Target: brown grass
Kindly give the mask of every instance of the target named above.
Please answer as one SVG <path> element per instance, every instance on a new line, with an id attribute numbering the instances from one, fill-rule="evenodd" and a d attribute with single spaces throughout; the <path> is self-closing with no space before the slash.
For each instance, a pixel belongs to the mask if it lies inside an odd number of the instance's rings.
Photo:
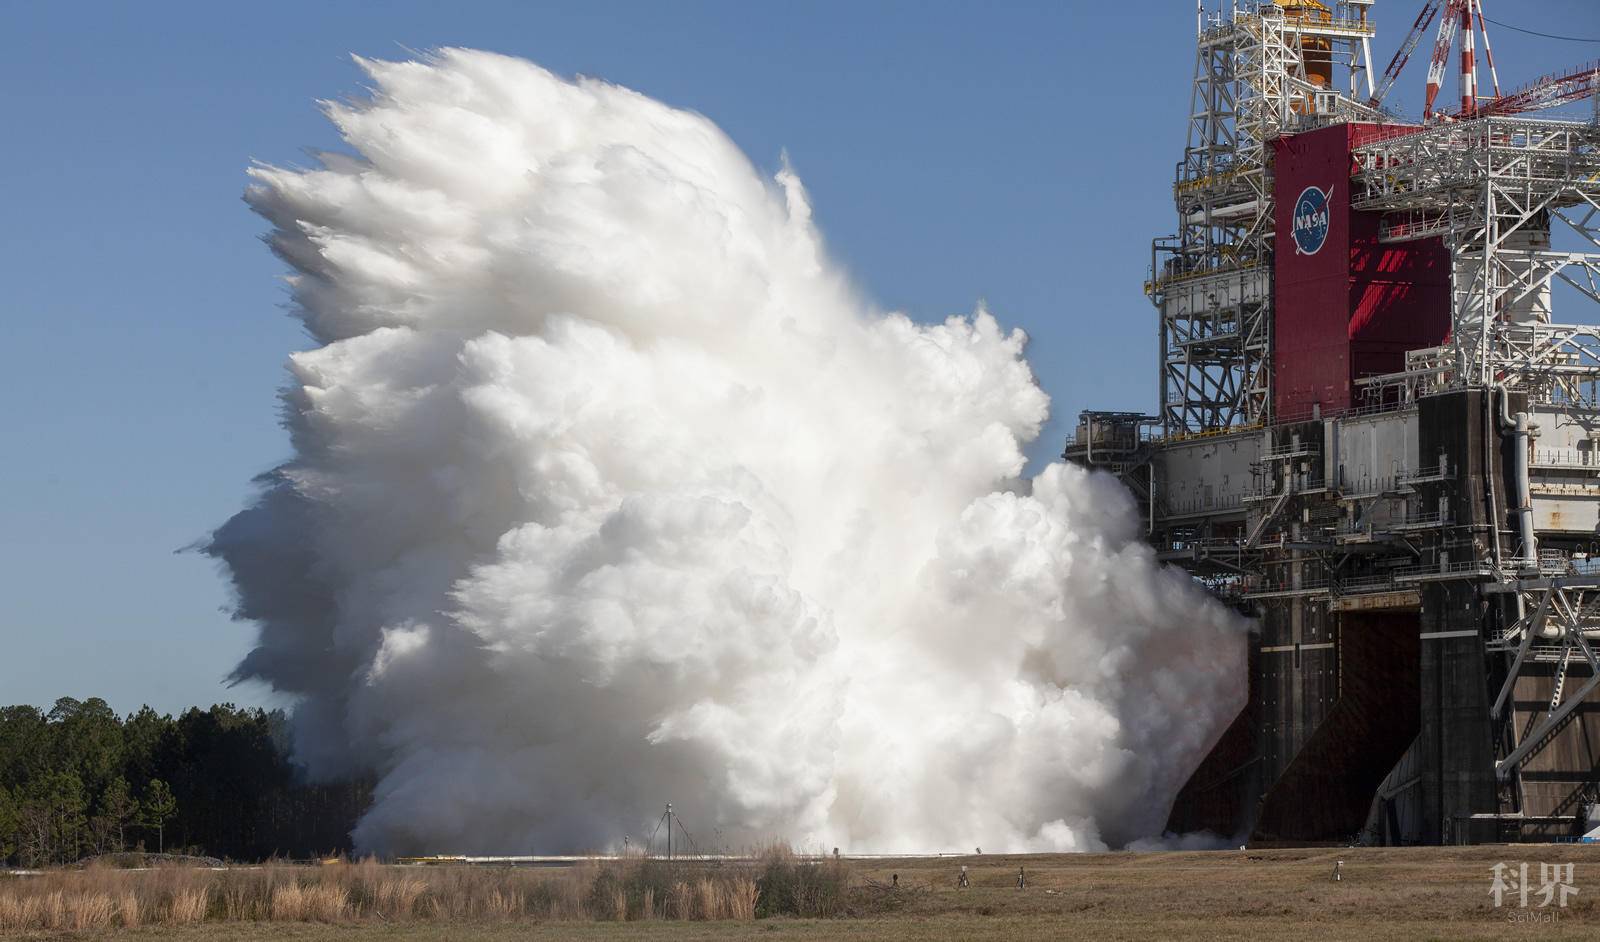
<path id="1" fill-rule="evenodd" d="M 183 925 L 204 921 L 208 914 L 210 891 L 206 885 L 194 888 L 186 888 L 175 891 L 169 900 L 167 922 L 173 925 Z"/>
<path id="2" fill-rule="evenodd" d="M 117 894 L 118 917 L 121 926 L 128 928 L 137 928 L 141 923 L 141 908 L 137 894 L 128 889 Z"/>
<path id="3" fill-rule="evenodd" d="M 125 889 L 143 902 L 141 938 L 199 942 L 222 935 L 247 942 L 417 942 L 588 939 L 598 942 L 717 942 L 736 939 L 845 940 L 1050 940 L 1069 938 L 1123 940 L 1231 938 L 1254 942 L 1283 938 L 1388 940 L 1505 938 L 1519 932 L 1544 940 L 1600 938 L 1600 848 L 1564 846 L 1501 846 L 1472 848 L 1324 849 L 1200 853 L 1004 856 L 850 862 L 850 889 L 839 918 L 748 920 L 748 909 L 762 866 L 620 865 L 591 862 L 565 870 L 483 870 L 460 867 L 412 868 L 359 864 L 317 868 L 280 865 L 257 869 L 200 872 L 199 886 L 210 887 L 208 923 L 167 927 L 167 895 L 190 877 L 173 874 L 65 872 L 0 883 L 0 936 L 70 932 L 74 901 L 99 893 L 113 900 Z M 1549 925 L 1510 925 L 1515 910 L 1495 909 L 1488 894 L 1492 864 L 1507 863 L 1573 862 L 1579 892 Z M 271 890 L 289 885 L 345 888 L 348 900 L 340 923 L 276 922 L 264 911 L 227 925 L 229 887 L 247 902 L 270 900 Z M 589 894 L 600 883 L 608 914 L 620 909 L 614 890 L 623 889 L 624 920 L 596 920 Z M 1017 866 L 1027 867 L 1029 889 L 1015 889 Z M 970 889 L 955 887 L 961 864 L 969 866 Z M 1344 860 L 1342 882 L 1331 882 L 1334 860 Z M 122 925 L 121 904 L 101 935 Z M 26 929 L 14 931 L 26 910 Z"/>
<path id="4" fill-rule="evenodd" d="M 758 888 L 755 880 L 747 876 L 738 876 L 728 884 L 728 905 L 727 918 L 741 920 L 754 920 L 758 894 Z"/>
<path id="5" fill-rule="evenodd" d="M 634 861 L 584 864 L 558 869 L 387 866 L 372 860 L 310 867 L 273 861 L 259 866 L 217 869 L 172 864 L 144 870 L 120 870 L 102 866 L 58 871 L 0 882 L 0 932 L 77 930 L 88 931 L 118 927 L 175 927 L 207 922 L 333 924 L 373 921 L 387 924 L 414 921 L 498 923 L 521 920 L 577 921 L 678 919 L 704 921 L 754 919 L 755 883 L 748 866 Z"/>
<path id="6" fill-rule="evenodd" d="M 64 900 L 69 919 L 70 928 L 77 931 L 102 929 L 111 925 L 118 907 L 111 894 L 91 891 L 79 893 Z"/>

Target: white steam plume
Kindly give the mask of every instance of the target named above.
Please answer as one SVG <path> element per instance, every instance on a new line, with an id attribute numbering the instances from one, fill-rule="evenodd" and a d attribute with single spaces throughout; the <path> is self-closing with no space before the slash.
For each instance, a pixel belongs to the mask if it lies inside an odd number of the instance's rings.
<path id="1" fill-rule="evenodd" d="M 601 848 L 644 833 L 668 800 L 704 841 L 737 848 L 768 837 L 859 851 L 1097 849 L 1159 832 L 1174 791 L 1242 700 L 1243 624 L 1152 558 L 1129 499 L 1115 481 L 1058 464 L 1025 481 L 1021 446 L 1036 437 L 1049 405 L 1023 358 L 1024 337 L 981 310 L 931 327 L 871 309 L 826 258 L 801 182 L 787 168 L 769 183 L 710 121 L 598 80 L 565 81 L 523 60 L 451 48 L 420 62 L 359 61 L 374 83 L 369 99 L 324 106 L 354 154 L 321 154 L 319 169 L 253 168 L 247 202 L 274 225 L 270 244 L 291 267 L 294 305 L 317 347 L 293 356 L 283 403 L 296 457 L 266 478 L 259 501 L 218 529 L 208 549 L 232 570 L 242 617 L 260 623 L 259 643 L 236 672 L 296 696 L 296 754 L 319 777 L 373 770 L 381 783 L 355 841 L 378 852 L 522 852 Z"/>

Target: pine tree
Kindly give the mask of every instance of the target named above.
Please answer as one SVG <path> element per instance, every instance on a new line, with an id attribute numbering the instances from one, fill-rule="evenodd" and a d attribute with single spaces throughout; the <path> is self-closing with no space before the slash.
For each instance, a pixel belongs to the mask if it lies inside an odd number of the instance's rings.
<path id="1" fill-rule="evenodd" d="M 100 800 L 100 813 L 107 823 L 116 833 L 116 850 L 120 851 L 126 849 L 125 830 L 127 825 L 136 821 L 140 811 L 139 803 L 133 798 L 126 780 L 118 775 L 107 786 Z"/>
<path id="2" fill-rule="evenodd" d="M 31 863 L 70 863 L 78 858 L 86 808 L 81 781 L 73 771 L 55 771 L 33 779 L 21 795 L 21 810 L 26 838 L 24 849 Z"/>
<path id="3" fill-rule="evenodd" d="M 0 861 L 7 859 L 15 851 L 17 834 L 21 827 L 20 809 L 10 791 L 0 785 Z"/>
<path id="4" fill-rule="evenodd" d="M 140 805 L 142 810 L 141 823 L 145 826 L 158 829 L 158 852 L 164 852 L 164 825 L 176 814 L 177 808 L 176 801 L 168 785 L 159 778 L 150 780 Z"/>

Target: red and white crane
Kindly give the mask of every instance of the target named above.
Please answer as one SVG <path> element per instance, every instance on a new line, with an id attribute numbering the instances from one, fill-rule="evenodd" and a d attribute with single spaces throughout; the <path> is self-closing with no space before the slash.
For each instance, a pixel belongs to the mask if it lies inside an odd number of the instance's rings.
<path id="1" fill-rule="evenodd" d="M 1583 100 L 1600 94 L 1600 60 L 1572 70 L 1548 75 L 1525 87 L 1499 97 L 1479 109 L 1478 114 L 1509 115 L 1544 109 Z"/>
<path id="2" fill-rule="evenodd" d="M 1452 47 L 1458 32 L 1461 37 L 1460 69 L 1461 95 L 1461 115 L 1469 116 L 1477 110 L 1477 91 L 1475 35 L 1482 34 L 1495 94 L 1499 96 L 1499 85 L 1480 0 L 1450 0 L 1440 24 L 1428 72 L 1424 110 L 1424 120 L 1433 118 L 1435 101 L 1442 86 Z"/>
<path id="3" fill-rule="evenodd" d="M 1401 72 L 1439 11 L 1442 0 L 1427 0 L 1402 44 L 1388 65 L 1369 101 L 1369 106 L 1378 107 L 1397 81 Z"/>
<path id="4" fill-rule="evenodd" d="M 1500 87 L 1491 44 L 1484 19 L 1481 0 L 1474 0 L 1472 6 L 1476 16 L 1478 30 L 1483 39 L 1486 61 L 1489 69 L 1495 98 L 1500 97 Z"/>
<path id="5" fill-rule="evenodd" d="M 1459 119 L 1485 115 L 1510 115 L 1553 107 L 1600 95 L 1600 63 L 1553 73 L 1509 94 L 1502 95 L 1482 6 L 1483 0 L 1427 0 L 1381 79 L 1368 104 L 1379 106 L 1392 88 L 1421 39 L 1436 18 L 1440 20 L 1427 76 L 1423 117 L 1425 121 L 1441 118 Z M 1462 38 L 1458 61 L 1462 100 L 1459 112 L 1447 115 L 1434 110 L 1458 35 Z M 1479 105 L 1476 40 L 1480 35 L 1493 91 L 1487 103 Z"/>

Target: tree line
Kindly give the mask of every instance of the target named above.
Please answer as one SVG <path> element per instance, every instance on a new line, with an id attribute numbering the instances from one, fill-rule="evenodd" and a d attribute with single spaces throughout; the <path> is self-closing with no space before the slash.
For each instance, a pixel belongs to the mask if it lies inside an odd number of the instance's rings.
<path id="1" fill-rule="evenodd" d="M 276 856 L 303 857 L 349 849 L 349 831 L 371 800 L 372 782 L 310 783 L 289 759 L 286 716 L 280 710 L 238 709 L 229 703 L 188 710 L 176 717 L 145 708 L 121 718 L 103 700 L 62 698 L 47 712 L 26 704 L 0 708 L 0 860 L 25 867 L 70 863 L 87 856 L 133 850 L 179 852 L 246 861 Z"/>

